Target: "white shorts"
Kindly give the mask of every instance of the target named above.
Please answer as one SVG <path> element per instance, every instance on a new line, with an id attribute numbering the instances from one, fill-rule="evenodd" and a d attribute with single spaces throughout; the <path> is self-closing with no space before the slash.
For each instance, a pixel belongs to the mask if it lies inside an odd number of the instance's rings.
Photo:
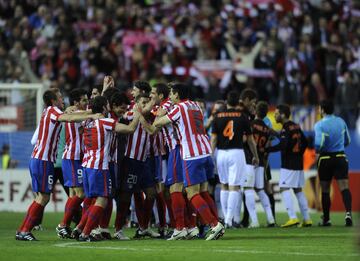
<path id="1" fill-rule="evenodd" d="M 254 187 L 257 189 L 263 189 L 264 187 L 264 167 L 263 167 L 260 166 L 255 168 L 255 183 Z"/>
<path id="2" fill-rule="evenodd" d="M 303 170 L 294 170 L 284 169 L 280 169 L 279 187 L 282 188 L 301 188 L 303 187 L 305 183 L 304 174 Z"/>
<path id="3" fill-rule="evenodd" d="M 245 168 L 245 164 L 246 164 L 244 151 L 241 149 L 230 149 L 228 150 L 218 150 L 216 159 L 217 167 L 220 183 L 224 184 L 228 184 L 231 186 L 239 186 L 241 181 L 240 179 L 243 172 Z"/>
<path id="4" fill-rule="evenodd" d="M 247 188 L 254 188 L 255 184 L 255 169 L 253 165 L 246 164 L 245 169 L 241 176 L 241 183 L 240 183 L 242 187 Z"/>

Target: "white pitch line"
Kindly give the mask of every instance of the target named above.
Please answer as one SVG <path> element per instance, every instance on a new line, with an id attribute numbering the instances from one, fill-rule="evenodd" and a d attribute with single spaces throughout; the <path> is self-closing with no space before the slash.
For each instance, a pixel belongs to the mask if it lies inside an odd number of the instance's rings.
<path id="1" fill-rule="evenodd" d="M 316 253 L 292 252 L 259 250 L 243 249 L 226 247 L 222 249 L 214 249 L 206 248 L 206 252 L 225 253 L 239 253 L 259 255 L 262 254 L 278 255 L 299 256 L 324 256 L 345 257 L 353 257 L 360 256 L 360 254 L 356 253 L 345 254 L 327 253 L 328 254 Z M 156 252 L 163 251 L 182 250 L 198 252 L 200 250 L 205 250 L 205 248 L 177 248 L 173 247 L 159 248 L 156 247 L 152 248 L 123 247 L 124 246 L 111 247 L 113 246 L 101 246 L 91 245 L 93 246 L 85 245 L 81 245 L 87 242 L 72 242 L 68 243 L 63 243 L 52 245 L 58 247 L 64 248 L 71 247 L 69 248 L 90 249 L 118 250 L 121 251 L 133 251 Z"/>

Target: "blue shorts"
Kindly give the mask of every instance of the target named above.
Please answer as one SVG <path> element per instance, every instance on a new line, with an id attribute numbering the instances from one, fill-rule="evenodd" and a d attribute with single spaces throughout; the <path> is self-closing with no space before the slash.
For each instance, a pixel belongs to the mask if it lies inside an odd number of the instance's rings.
<path id="1" fill-rule="evenodd" d="M 162 163 L 163 159 L 161 155 L 154 157 L 154 162 L 155 166 L 154 169 L 155 175 L 155 179 L 156 183 L 164 182 L 163 181 L 163 174 L 162 176 L 163 170 Z"/>
<path id="2" fill-rule="evenodd" d="M 64 181 L 64 186 L 69 187 L 82 187 L 83 181 L 83 168 L 80 160 L 75 160 L 63 159 L 62 162 L 62 170 Z"/>
<path id="3" fill-rule="evenodd" d="M 114 162 L 109 162 L 109 168 L 110 176 L 112 187 L 113 191 L 114 190 L 118 187 L 117 184 L 118 184 L 117 177 L 117 164 Z"/>
<path id="4" fill-rule="evenodd" d="M 183 161 L 180 154 L 180 147 L 178 144 L 175 149 L 171 150 L 169 154 L 168 160 L 167 175 L 165 183 L 166 186 L 170 186 L 176 183 L 182 183 L 183 181 L 183 168 L 182 161 Z"/>
<path id="5" fill-rule="evenodd" d="M 52 192 L 53 186 L 54 167 L 53 163 L 49 161 L 45 161 L 33 158 L 31 158 L 29 163 L 29 167 L 30 173 L 32 180 L 32 186 L 33 192 L 50 193 Z"/>
<path id="6" fill-rule="evenodd" d="M 215 177 L 215 167 L 213 159 L 210 155 L 209 157 L 205 158 L 207 159 L 206 170 L 207 180 L 214 179 Z"/>
<path id="7" fill-rule="evenodd" d="M 210 156 L 208 157 L 191 160 L 184 160 L 183 163 L 183 172 L 184 186 L 186 187 L 198 184 L 200 184 L 207 181 L 208 180 L 207 176 L 207 172 L 211 171 L 211 168 L 213 171 L 213 165 L 214 164 L 210 165 L 210 161 L 212 161 L 211 157 Z"/>
<path id="8" fill-rule="evenodd" d="M 124 157 L 121 166 L 120 189 L 127 192 L 131 193 L 136 192 L 140 192 L 141 190 L 141 182 L 142 174 L 145 168 L 145 163 L 141 161 L 136 160 L 126 157 Z"/>
<path id="9" fill-rule="evenodd" d="M 145 162 L 145 165 L 144 170 L 141 174 L 140 183 L 140 187 L 141 189 L 145 189 L 149 188 L 154 187 L 157 182 L 155 177 L 156 165 L 155 158 L 153 157 L 148 157 Z"/>
<path id="10" fill-rule="evenodd" d="M 108 197 L 111 193 L 111 183 L 109 170 L 105 170 L 95 169 L 85 168 L 84 171 L 83 186 L 86 197 L 92 198 L 97 197 Z"/>

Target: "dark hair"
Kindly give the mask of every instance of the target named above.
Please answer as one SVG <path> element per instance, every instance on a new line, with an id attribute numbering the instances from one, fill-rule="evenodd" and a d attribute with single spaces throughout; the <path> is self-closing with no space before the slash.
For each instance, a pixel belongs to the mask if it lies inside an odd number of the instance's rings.
<path id="1" fill-rule="evenodd" d="M 153 85 L 153 88 L 156 88 L 156 91 L 158 95 L 163 94 L 164 99 L 168 98 L 170 90 L 169 89 L 167 85 L 163 83 L 157 83 Z"/>
<path id="2" fill-rule="evenodd" d="M 124 92 L 117 92 L 111 97 L 110 102 L 110 107 L 112 108 L 114 106 L 120 106 L 125 104 L 129 105 L 130 103 L 130 101 Z"/>
<path id="3" fill-rule="evenodd" d="M 138 95 L 135 100 L 137 102 L 142 98 L 149 98 L 149 94 L 147 93 L 142 93 Z"/>
<path id="4" fill-rule="evenodd" d="M 108 102 L 106 98 L 102 96 L 96 96 L 92 101 L 91 108 L 93 113 L 102 113 L 104 109 L 104 107 L 106 107 Z"/>
<path id="5" fill-rule="evenodd" d="M 263 101 L 259 101 L 257 104 L 256 109 L 256 113 L 258 117 L 262 119 L 265 118 L 268 112 L 268 106 L 267 102 Z"/>
<path id="6" fill-rule="evenodd" d="M 256 91 L 250 88 L 246 88 L 241 92 L 240 96 L 241 100 L 245 100 L 246 98 L 250 100 L 256 99 L 257 98 L 257 94 Z"/>
<path id="7" fill-rule="evenodd" d="M 70 104 L 71 106 L 74 105 L 75 102 L 79 102 L 81 100 L 81 96 L 87 95 L 87 92 L 83 89 L 77 88 L 73 90 L 72 90 L 69 95 Z"/>
<path id="8" fill-rule="evenodd" d="M 174 83 L 176 84 L 172 84 L 171 87 L 173 93 L 177 93 L 179 95 L 179 99 L 181 100 L 189 98 L 190 94 L 190 89 L 186 84 L 182 83 Z"/>
<path id="9" fill-rule="evenodd" d="M 120 93 L 120 90 L 115 88 L 110 88 L 106 89 L 102 95 L 103 96 L 107 99 L 110 104 L 111 98 L 112 96 L 116 94 L 114 93 Z"/>
<path id="10" fill-rule="evenodd" d="M 57 92 L 59 92 L 59 89 L 55 88 L 48 90 L 44 92 L 43 97 L 43 101 L 47 107 L 50 106 L 52 106 L 52 101 L 57 99 Z"/>
<path id="11" fill-rule="evenodd" d="M 320 107 L 322 108 L 325 113 L 329 115 L 334 113 L 334 103 L 330 100 L 322 100 L 320 103 Z"/>
<path id="12" fill-rule="evenodd" d="M 91 90 L 96 89 L 99 91 L 100 95 L 101 95 L 103 88 L 103 86 L 99 84 L 95 85 L 94 88 L 93 86 Z"/>
<path id="13" fill-rule="evenodd" d="M 280 114 L 284 114 L 287 119 L 290 118 L 290 106 L 286 104 L 281 104 L 276 107 L 279 111 Z"/>
<path id="14" fill-rule="evenodd" d="M 141 90 L 142 91 L 146 93 L 150 93 L 151 89 L 151 87 L 148 82 L 144 81 L 136 81 L 134 84 L 134 86 Z"/>
<path id="15" fill-rule="evenodd" d="M 227 104 L 230 106 L 234 107 L 238 105 L 239 103 L 239 93 L 236 91 L 230 91 L 227 95 Z"/>

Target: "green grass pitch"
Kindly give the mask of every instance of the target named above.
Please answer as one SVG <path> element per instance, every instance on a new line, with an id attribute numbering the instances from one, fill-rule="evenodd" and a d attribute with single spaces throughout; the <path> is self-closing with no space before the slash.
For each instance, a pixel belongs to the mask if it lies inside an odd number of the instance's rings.
<path id="1" fill-rule="evenodd" d="M 173 261 L 178 260 L 184 261 L 193 260 L 216 260 L 220 261 L 237 260 L 285 260 L 289 261 L 298 260 L 360 260 L 360 245 L 356 243 L 360 233 L 359 227 L 348 228 L 344 227 L 344 213 L 331 214 L 333 226 L 324 228 L 315 226 L 308 228 L 279 228 L 239 229 L 227 230 L 223 238 L 216 241 L 193 240 L 185 241 L 171 241 L 149 239 L 125 241 L 107 241 L 88 243 L 81 243 L 71 240 L 58 239 L 54 230 L 62 217 L 62 213 L 45 213 L 43 224 L 45 230 L 33 232 L 40 241 L 36 242 L 27 242 L 15 241 L 15 232 L 24 217 L 24 213 L 0 212 L 0 260 L 65 260 L 77 261 L 84 260 L 137 260 L 169 260 Z M 278 224 L 286 221 L 286 216 L 283 212 L 277 215 Z M 134 236 L 135 229 L 126 229 L 125 233 L 130 237 Z M 313 214 L 312 217 L 315 224 L 319 219 L 319 214 Z M 265 223 L 264 215 L 260 215 L 260 222 Z M 354 220 L 357 224 L 358 216 Z"/>

